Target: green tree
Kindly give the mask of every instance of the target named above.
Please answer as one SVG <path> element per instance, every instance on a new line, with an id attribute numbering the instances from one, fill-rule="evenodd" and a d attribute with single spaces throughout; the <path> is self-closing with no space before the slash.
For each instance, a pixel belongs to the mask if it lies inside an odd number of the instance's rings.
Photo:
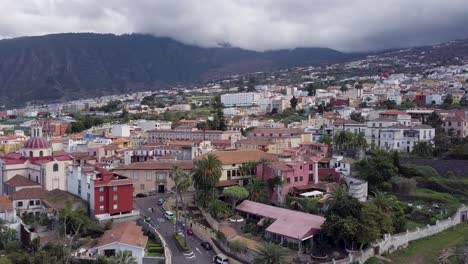
<path id="1" fill-rule="evenodd" d="M 249 184 L 246 187 L 249 193 L 248 199 L 252 201 L 259 202 L 265 202 L 267 201 L 269 197 L 268 196 L 267 185 L 265 181 L 261 179 L 253 178 Z"/>
<path id="2" fill-rule="evenodd" d="M 9 244 L 16 240 L 16 230 L 10 228 L 6 226 L 1 226 L 0 231 L 0 249 L 6 249 Z"/>
<path id="3" fill-rule="evenodd" d="M 175 189 L 176 195 L 176 219 L 179 220 L 178 211 L 178 202 L 179 200 L 181 204 L 184 212 L 184 216 L 185 226 L 187 226 L 187 220 L 188 216 L 187 212 L 186 205 L 184 202 L 182 194 L 188 191 L 192 184 L 192 180 L 189 174 L 184 172 L 180 167 L 174 166 L 171 170 L 170 177 L 174 182 Z M 184 236 L 184 240 L 186 246 L 187 244 L 187 236 Z"/>
<path id="4" fill-rule="evenodd" d="M 288 255 L 288 253 L 287 249 L 270 242 L 264 242 L 264 243 L 257 247 L 257 253 L 254 259 L 253 263 L 258 264 L 286 264 L 288 263 L 287 259 Z"/>
<path id="5" fill-rule="evenodd" d="M 209 154 L 204 157 L 196 161 L 195 160 L 193 178 L 194 183 L 197 193 L 201 190 L 212 190 L 213 195 L 212 198 L 215 199 L 214 194 L 215 194 L 214 189 L 216 184 L 219 180 L 222 174 L 222 165 L 216 155 L 212 154 Z"/>
<path id="6" fill-rule="evenodd" d="M 136 258 L 133 255 L 132 257 L 131 251 L 130 251 L 124 250 L 126 251 L 119 251 L 112 259 L 115 264 L 137 264 Z"/>
<path id="7" fill-rule="evenodd" d="M 418 141 L 413 147 L 411 154 L 418 157 L 425 158 L 432 158 L 433 156 L 434 149 L 431 143 L 426 141 Z"/>
<path id="8" fill-rule="evenodd" d="M 232 202 L 232 211 L 234 215 L 235 213 L 236 205 L 239 200 L 242 200 L 248 197 L 249 195 L 249 193 L 247 189 L 243 187 L 239 186 L 230 186 L 232 187 L 228 187 L 224 188 L 223 193 L 225 196 L 229 197 Z"/>
<path id="9" fill-rule="evenodd" d="M 397 105 L 395 101 L 393 100 L 388 99 L 386 100 L 383 102 L 382 101 L 382 105 L 386 107 L 388 109 L 396 109 L 397 107 Z"/>
<path id="10" fill-rule="evenodd" d="M 426 124 L 432 126 L 430 127 L 437 129 L 435 130 L 441 129 L 443 122 L 439 115 L 434 111 L 428 116 L 426 120 Z"/>
<path id="11" fill-rule="evenodd" d="M 316 94 L 316 89 L 312 83 L 308 84 L 307 88 L 308 96 L 315 96 Z"/>
<path id="12" fill-rule="evenodd" d="M 453 98 L 452 94 L 447 94 L 445 98 L 444 99 L 443 104 L 446 105 L 452 105 L 453 103 Z"/>
<path id="13" fill-rule="evenodd" d="M 347 92 L 348 90 L 348 88 L 346 84 L 344 84 L 340 87 L 340 91 L 343 93 Z"/>
<path id="14" fill-rule="evenodd" d="M 342 149 L 347 148 L 347 147 L 352 145 L 354 141 L 355 137 L 355 136 L 352 132 L 344 130 L 340 131 L 338 131 L 335 135 L 333 141 L 334 141 L 334 145 L 337 146 L 338 149 Z"/>
<path id="15" fill-rule="evenodd" d="M 389 181 L 392 177 L 398 176 L 398 170 L 395 166 L 392 159 L 391 154 L 381 150 L 373 150 L 370 156 L 362 160 L 356 164 L 357 170 L 361 179 L 367 180 L 371 189 L 378 190 L 382 190 L 386 191 L 390 189 L 391 185 Z"/>
<path id="16" fill-rule="evenodd" d="M 71 122 L 67 130 L 68 133 L 78 133 L 83 131 L 84 129 L 85 131 L 85 127 L 81 121 Z"/>
<path id="17" fill-rule="evenodd" d="M 220 200 L 216 199 L 212 199 L 208 204 L 208 211 L 214 218 L 219 219 L 224 217 L 228 215 L 230 212 L 228 205 L 224 202 Z"/>
<path id="18" fill-rule="evenodd" d="M 328 134 L 323 134 L 318 141 L 320 143 L 325 144 L 331 146 L 333 141 L 333 138 Z"/>
<path id="19" fill-rule="evenodd" d="M 297 99 L 294 95 L 290 101 L 290 104 L 292 109 L 296 109 L 298 102 L 298 100 Z"/>
<path id="20" fill-rule="evenodd" d="M 365 119 L 360 112 L 357 112 L 355 111 L 350 114 L 350 119 L 357 122 L 361 123 L 365 122 Z"/>

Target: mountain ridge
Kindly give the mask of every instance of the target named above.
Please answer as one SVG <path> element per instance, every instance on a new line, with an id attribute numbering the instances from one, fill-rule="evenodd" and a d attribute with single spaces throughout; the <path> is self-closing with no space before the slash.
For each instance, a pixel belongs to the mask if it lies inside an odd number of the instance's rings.
<path id="1" fill-rule="evenodd" d="M 142 34 L 128 34 L 122 35 L 87 33 L 62 33 L 40 36 L 23 37 L 0 40 L 0 103 L 9 106 L 18 106 L 30 101 L 47 102 L 99 96 L 105 95 L 163 88 L 173 85 L 186 85 L 202 80 L 218 78 L 229 75 L 260 71 L 265 71 L 296 66 L 341 62 L 356 58 L 362 57 L 362 54 L 349 54 L 326 48 L 296 48 L 261 52 L 232 47 L 224 47 L 206 48 L 185 44 L 166 37 L 158 37 Z"/>

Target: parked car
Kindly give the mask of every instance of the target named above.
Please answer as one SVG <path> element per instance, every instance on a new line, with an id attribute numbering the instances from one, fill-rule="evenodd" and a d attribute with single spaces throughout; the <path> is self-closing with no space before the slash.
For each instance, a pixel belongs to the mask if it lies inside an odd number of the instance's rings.
<path id="1" fill-rule="evenodd" d="M 135 196 L 138 198 L 140 198 L 147 197 L 147 194 L 143 193 L 139 193 Z"/>
<path id="2" fill-rule="evenodd" d="M 211 250 L 212 248 L 210 244 L 208 243 L 210 242 L 202 242 L 201 245 L 205 250 Z"/>
<path id="3" fill-rule="evenodd" d="M 158 199 L 157 205 L 158 204 L 159 205 L 163 205 L 165 201 L 163 198 L 162 198 Z"/>
<path id="4" fill-rule="evenodd" d="M 187 235 L 193 235 L 193 230 L 190 228 L 188 228 L 187 231 Z"/>
<path id="5" fill-rule="evenodd" d="M 229 259 L 223 254 L 219 254 L 213 257 L 213 263 L 218 264 L 229 264 Z"/>
<path id="6" fill-rule="evenodd" d="M 145 216 L 144 219 L 145 222 L 150 222 L 151 220 L 152 219 L 148 216 Z"/>
<path id="7" fill-rule="evenodd" d="M 164 215 L 167 219 L 171 220 L 174 215 L 171 211 L 165 211 Z"/>

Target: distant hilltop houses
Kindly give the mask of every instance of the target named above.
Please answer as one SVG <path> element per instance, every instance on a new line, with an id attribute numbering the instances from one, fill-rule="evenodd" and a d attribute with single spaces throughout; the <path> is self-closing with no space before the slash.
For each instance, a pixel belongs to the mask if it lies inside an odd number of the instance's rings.
<path id="1" fill-rule="evenodd" d="M 129 251 L 139 264 L 174 256 L 182 258 L 199 254 L 181 246 L 187 236 L 194 235 L 243 263 L 252 263 L 257 250 L 245 249 L 241 254 L 230 248 L 235 241 L 243 240 L 260 245 L 260 241 L 272 241 L 308 261 L 324 252 L 323 237 L 341 239 L 340 219 L 353 220 L 384 215 L 379 221 L 391 220 L 388 230 L 380 230 L 379 224 L 372 225 L 380 232 L 370 241 L 359 242 L 370 251 L 374 240 L 386 244 L 396 232 L 406 232 L 406 219 L 412 224 L 429 215 L 427 221 L 418 223 L 418 236 L 466 221 L 466 208 L 445 203 L 447 193 L 432 201 L 431 194 L 445 189 L 461 195 L 453 181 L 465 170 L 466 144 L 468 133 L 468 61 L 461 61 L 452 65 L 441 65 L 423 58 L 421 53 L 416 60 L 402 50 L 399 55 L 371 56 L 357 61 L 319 66 L 309 66 L 232 76 L 188 86 L 48 104 L 30 104 L 26 107 L 0 111 L 0 210 L 0 217 L 27 248 L 37 241 L 52 241 L 61 234 L 53 224 L 43 225 L 39 223 L 63 223 L 63 215 L 74 210 L 84 217 L 94 233 L 90 242 L 73 252 L 73 258 L 97 260 L 99 256 L 113 257 Z M 356 255 L 358 242 L 340 241 L 336 245 L 345 245 L 346 258 L 365 257 Z M 338 203 L 363 209 L 358 216 L 340 215 Z M 387 198 L 401 209 L 398 216 L 390 209 L 382 210 L 376 202 Z M 436 185 L 432 181 L 446 176 L 451 181 Z M 176 241 L 178 248 L 172 248 L 170 239 Z M 330 226 L 339 228 L 335 234 Z M 74 239 L 70 233 L 66 239 Z"/>

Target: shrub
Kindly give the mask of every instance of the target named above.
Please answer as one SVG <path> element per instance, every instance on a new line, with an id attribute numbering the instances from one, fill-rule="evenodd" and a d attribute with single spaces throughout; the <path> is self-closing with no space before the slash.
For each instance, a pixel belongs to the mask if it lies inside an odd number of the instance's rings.
<path id="1" fill-rule="evenodd" d="M 228 245 L 231 250 L 235 252 L 242 252 L 246 251 L 247 248 L 241 241 L 237 240 L 236 240 L 231 242 L 230 241 L 229 245 Z"/>
<path id="2" fill-rule="evenodd" d="M 426 166 L 420 166 L 412 164 L 405 164 L 400 166 L 400 171 L 403 176 L 408 178 L 417 177 L 427 177 L 425 178 L 434 177 L 439 177 L 440 175 L 432 167 Z"/>
<path id="3" fill-rule="evenodd" d="M 410 178 L 398 177 L 392 177 L 391 180 L 393 192 L 404 194 L 410 194 L 416 187 L 416 183 L 415 179 Z"/>
<path id="4" fill-rule="evenodd" d="M 250 232 L 244 234 L 244 236 L 245 238 L 252 239 L 253 236 L 252 233 L 248 233 Z"/>
<path id="5" fill-rule="evenodd" d="M 226 237 L 224 233 L 218 230 L 217 229 L 215 236 L 216 234 L 216 238 L 220 241 L 225 242 L 227 238 Z"/>
<path id="6" fill-rule="evenodd" d="M 190 246 L 185 244 L 185 241 L 183 237 L 179 235 L 175 235 L 174 237 L 177 245 L 181 251 L 187 252 L 191 250 Z"/>

